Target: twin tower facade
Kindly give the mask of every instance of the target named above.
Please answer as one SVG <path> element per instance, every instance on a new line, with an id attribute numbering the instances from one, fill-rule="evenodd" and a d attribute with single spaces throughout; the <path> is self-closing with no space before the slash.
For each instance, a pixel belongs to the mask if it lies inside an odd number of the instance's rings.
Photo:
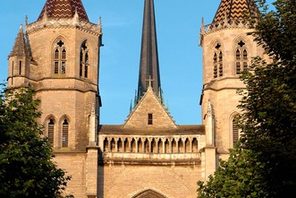
<path id="1" fill-rule="evenodd" d="M 90 22 L 81 0 L 47 0 L 37 20 L 32 23 L 27 23 L 25 28 L 20 27 L 15 43 L 9 57 L 8 87 L 12 89 L 33 86 L 36 91 L 36 97 L 41 100 L 40 108 L 42 115 L 39 122 L 44 125 L 44 131 L 54 150 L 56 163 L 72 177 L 65 192 L 79 198 L 96 198 L 195 198 L 197 189 L 196 182 L 200 180 L 204 181 L 216 170 L 218 159 L 226 159 L 230 149 L 240 136 L 235 120 L 239 112 L 237 107 L 240 97 L 236 92 L 244 86 L 238 75 L 250 65 L 252 56 L 264 56 L 264 52 L 247 33 L 253 31 L 244 19 L 246 14 L 256 17 L 258 11 L 253 0 L 222 0 L 211 25 L 201 25 L 200 42 L 203 49 L 203 89 L 200 102 L 202 109 L 203 124 L 199 125 L 177 125 L 163 104 L 159 70 L 154 4 L 153 0 L 145 0 L 138 89 L 136 103 L 126 121 L 121 125 L 105 125 L 100 123 L 99 65 L 102 35 L 101 24 L 95 24 Z"/>

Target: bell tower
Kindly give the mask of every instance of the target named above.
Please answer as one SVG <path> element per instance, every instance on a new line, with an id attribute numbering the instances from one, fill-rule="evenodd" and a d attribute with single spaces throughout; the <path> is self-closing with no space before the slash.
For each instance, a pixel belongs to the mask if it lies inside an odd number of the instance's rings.
<path id="1" fill-rule="evenodd" d="M 90 22 L 81 0 L 47 0 L 39 16 L 35 22 L 27 23 L 24 29 L 20 28 L 12 51 L 9 56 L 9 68 L 8 87 L 12 89 L 27 86 L 32 86 L 36 91 L 36 97 L 41 100 L 40 109 L 42 115 L 39 122 L 44 125 L 44 134 L 52 145 L 55 156 L 55 160 L 59 166 L 67 172 L 72 178 L 68 185 L 66 194 L 72 194 L 74 191 L 74 197 L 95 197 L 97 194 L 97 164 L 98 158 L 97 135 L 98 118 L 100 105 L 99 82 L 99 60 L 102 34 L 101 23 L 97 24 Z"/>
<path id="2" fill-rule="evenodd" d="M 237 93 L 238 89 L 244 89 L 245 86 L 239 77 L 243 70 L 247 70 L 251 62 L 252 57 L 263 56 L 264 50 L 255 43 L 252 36 L 246 35 L 253 31 L 246 17 L 253 17 L 255 20 L 258 13 L 258 10 L 253 0 L 222 0 L 211 24 L 207 25 L 202 24 L 201 31 L 201 44 L 203 51 L 203 88 L 201 100 L 203 123 L 206 127 L 206 136 L 208 140 L 206 146 L 213 157 L 210 158 L 215 160 L 218 158 L 227 159 L 229 150 L 239 138 L 239 132 L 235 121 L 236 117 L 240 112 L 237 106 L 242 97 Z M 208 170 L 214 170 L 217 163 L 208 163 Z"/>
<path id="3" fill-rule="evenodd" d="M 11 87 L 20 86 L 20 83 L 29 83 L 34 87 L 41 102 L 40 110 L 42 111 L 41 123 L 45 126 L 45 135 L 47 135 L 55 150 L 84 150 L 89 145 L 96 145 L 96 140 L 89 131 L 91 111 L 94 107 L 97 116 L 99 112 L 99 98 L 98 81 L 99 57 L 101 42 L 101 25 L 90 22 L 81 0 L 47 0 L 38 18 L 35 22 L 26 25 L 25 32 L 20 28 L 14 47 L 9 60 L 11 67 L 9 85 Z"/>

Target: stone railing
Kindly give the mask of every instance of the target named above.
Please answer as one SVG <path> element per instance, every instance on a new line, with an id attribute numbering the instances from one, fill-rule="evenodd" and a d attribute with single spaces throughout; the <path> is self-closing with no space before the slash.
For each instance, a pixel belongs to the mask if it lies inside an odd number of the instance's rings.
<path id="1" fill-rule="evenodd" d="M 200 135 L 187 135 L 165 136 L 158 136 L 144 135 L 140 136 L 130 135 L 123 136 L 119 135 L 99 135 L 99 145 L 103 153 L 109 157 L 115 157 L 126 158 L 134 157 L 136 158 L 140 156 L 142 158 L 153 158 L 151 159 L 162 157 L 169 159 L 174 158 L 195 158 L 198 156 L 195 154 L 199 153 L 199 148 L 201 148 L 200 141 Z M 185 154 L 193 154 L 191 155 L 183 155 Z M 162 155 L 166 153 L 168 155 Z"/>

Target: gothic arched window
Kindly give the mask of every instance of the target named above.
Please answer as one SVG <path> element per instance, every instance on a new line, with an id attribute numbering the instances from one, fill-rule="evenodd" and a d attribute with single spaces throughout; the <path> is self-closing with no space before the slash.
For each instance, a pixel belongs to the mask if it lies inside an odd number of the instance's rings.
<path id="1" fill-rule="evenodd" d="M 197 153 L 198 151 L 198 142 L 196 138 L 194 138 L 192 142 L 192 152 Z"/>
<path id="2" fill-rule="evenodd" d="M 89 55 L 88 46 L 86 41 L 84 41 L 81 46 L 80 51 L 80 68 L 79 73 L 80 77 L 88 78 L 89 74 L 88 76 L 89 68 Z"/>
<path id="3" fill-rule="evenodd" d="M 246 47 L 245 42 L 241 40 L 241 41 L 237 43 L 236 52 L 235 51 L 236 61 L 235 65 L 236 73 L 236 74 L 240 74 L 243 71 L 248 69 L 248 53 Z"/>
<path id="4" fill-rule="evenodd" d="M 221 44 L 219 43 L 217 43 L 215 47 L 215 49 L 213 59 L 213 78 L 222 77 L 223 75 L 223 55 L 221 47 Z"/>
<path id="5" fill-rule="evenodd" d="M 235 115 L 232 120 L 232 141 L 233 145 L 235 145 L 239 139 L 239 128 L 238 124 L 239 116 L 237 115 Z"/>
<path id="6" fill-rule="evenodd" d="M 67 119 L 64 119 L 62 125 L 62 147 L 68 147 L 68 143 L 69 129 L 69 123 Z"/>
<path id="7" fill-rule="evenodd" d="M 52 145 L 54 144 L 54 125 L 55 123 L 53 119 L 49 119 L 47 126 L 47 134 L 49 143 Z"/>
<path id="8" fill-rule="evenodd" d="M 53 63 L 54 67 L 54 74 L 65 74 L 66 72 L 66 68 L 67 54 L 64 42 L 61 40 L 60 40 L 55 44 L 54 51 L 54 59 Z"/>

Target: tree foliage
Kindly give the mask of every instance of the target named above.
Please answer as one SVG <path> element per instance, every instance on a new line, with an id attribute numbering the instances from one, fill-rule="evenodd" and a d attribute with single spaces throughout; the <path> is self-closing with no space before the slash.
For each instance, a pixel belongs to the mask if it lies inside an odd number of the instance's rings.
<path id="1" fill-rule="evenodd" d="M 246 85 L 246 91 L 241 102 L 240 107 L 243 112 L 241 119 L 241 125 L 242 133 L 241 144 L 232 151 L 228 161 L 222 163 L 214 175 L 207 184 L 199 182 L 199 191 L 200 197 L 291 197 L 291 195 L 296 193 L 296 0 L 277 0 L 273 3 L 274 9 L 266 9 L 267 7 L 264 0 L 259 0 L 261 10 L 254 34 L 257 42 L 263 46 L 272 60 L 267 62 L 258 57 L 254 59 L 250 70 L 242 75 L 242 79 Z"/>
<path id="2" fill-rule="evenodd" d="M 198 182 L 199 188 L 199 198 L 215 198 L 224 197 L 239 198 L 243 197 L 246 198 L 259 197 L 264 198 L 269 196 L 266 193 L 266 183 L 262 177 L 262 173 L 265 169 L 265 164 L 260 162 L 256 161 L 256 156 L 251 150 L 243 149 L 239 146 L 230 151 L 230 156 L 228 161 L 221 161 L 218 169 L 212 177 L 211 175 L 207 183 L 202 182 Z"/>
<path id="3" fill-rule="evenodd" d="M 6 91 L 6 93 L 0 97 L 0 185 L 0 197 L 51 197 L 49 198 L 61 196 L 60 195 L 70 177 L 65 177 L 65 172 L 57 167 L 51 160 L 52 158 L 52 151 L 51 146 L 45 137 L 42 137 L 42 128 L 36 121 L 40 116 L 41 113 L 37 110 L 39 101 L 33 99 L 34 93 L 33 89 L 27 89 L 23 88 L 13 92 L 11 91 Z"/>

